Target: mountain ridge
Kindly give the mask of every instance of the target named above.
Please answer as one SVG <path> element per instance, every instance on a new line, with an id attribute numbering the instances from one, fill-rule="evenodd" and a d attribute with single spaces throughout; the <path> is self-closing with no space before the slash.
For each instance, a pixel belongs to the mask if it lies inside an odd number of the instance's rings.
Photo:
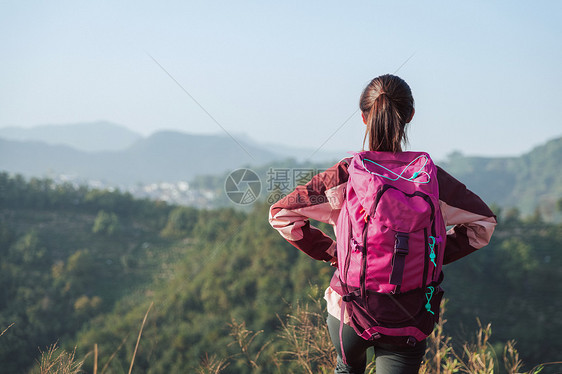
<path id="1" fill-rule="evenodd" d="M 73 176 L 82 181 L 102 181 L 105 185 L 124 186 L 161 182 L 191 181 L 199 177 L 207 177 L 209 187 L 222 194 L 226 174 L 241 167 L 254 167 L 266 185 L 268 167 L 279 168 L 279 164 L 291 168 L 306 167 L 313 164 L 316 169 L 321 169 L 322 165 L 329 166 L 346 156 L 345 152 L 337 153 L 328 161 L 307 160 L 313 151 L 269 144 L 262 145 L 247 137 L 237 135 L 236 141 L 224 134 L 192 134 L 171 130 L 164 130 L 137 139 L 125 149 L 117 150 L 89 151 L 79 150 L 69 145 L 57 145 L 36 141 L 3 140 L 0 132 L 0 170 L 23 175 L 27 177 L 55 177 L 61 175 Z M 558 199 L 562 199 L 562 171 L 559 161 L 562 157 L 562 136 L 538 146 L 519 156 L 503 157 L 477 156 L 465 156 L 458 152 L 451 153 L 447 159 L 437 163 L 489 203 L 508 208 L 517 207 L 523 214 L 532 214 L 538 206 L 542 214 L 559 221 L 562 217 L 557 210 Z M 283 161 L 291 158 L 296 161 L 287 164 Z M 299 161 L 298 150 L 305 161 Z"/>
<path id="2" fill-rule="evenodd" d="M 222 133 L 212 134 L 198 134 L 175 130 L 162 129 L 145 136 L 126 127 L 109 121 L 96 121 L 71 124 L 39 125 L 28 128 L 13 126 L 4 127 L 0 128 L 0 137 L 6 140 L 40 142 L 52 145 L 65 145 L 81 151 L 92 152 L 125 150 L 133 146 L 137 143 L 162 133 L 174 133 L 207 139 L 211 137 L 224 137 L 232 139 L 240 145 L 246 144 L 265 149 L 283 158 L 290 157 L 305 161 L 319 161 L 338 158 L 342 151 L 332 151 L 316 150 L 271 143 L 259 143 L 245 133 L 238 133 L 226 134 Z"/>
<path id="3" fill-rule="evenodd" d="M 0 137 L 7 140 L 26 141 L 37 141 L 52 145 L 65 145 L 80 150 L 89 152 L 102 151 L 112 151 L 125 149 L 138 140 L 142 138 L 142 135 L 127 128 L 127 127 L 107 121 L 95 121 L 74 124 L 40 125 L 29 128 L 25 128 L 13 126 L 0 128 Z"/>
<path id="4" fill-rule="evenodd" d="M 18 141 L 8 140 L 0 138 L 0 169 L 29 176 L 41 177 L 56 174 L 66 174 L 77 175 L 84 179 L 97 179 L 110 183 L 123 184 L 148 183 L 158 181 L 173 181 L 188 180 L 198 174 L 207 174 L 211 170 L 216 169 L 218 173 L 259 162 L 267 162 L 279 158 L 272 153 L 241 142 L 237 144 L 226 137 L 218 136 L 193 136 L 179 132 L 163 131 L 139 140 L 126 150 L 86 152 L 64 145 L 53 145 L 40 142 Z M 220 148 L 221 152 L 213 151 Z M 185 166 L 189 160 L 189 167 Z"/>

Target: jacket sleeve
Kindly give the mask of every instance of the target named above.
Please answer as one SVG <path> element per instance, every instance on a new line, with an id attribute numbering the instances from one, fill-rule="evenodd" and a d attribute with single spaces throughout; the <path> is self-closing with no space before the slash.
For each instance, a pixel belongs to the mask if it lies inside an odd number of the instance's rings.
<path id="1" fill-rule="evenodd" d="M 269 222 L 288 242 L 311 257 L 318 260 L 329 261 L 335 256 L 336 244 L 331 238 L 318 229 L 310 225 L 309 218 L 335 225 L 343 202 L 348 177 L 347 168 L 347 162 L 342 161 L 323 172 L 316 175 L 305 185 L 299 186 L 291 193 L 271 206 L 269 216 Z"/>
<path id="2" fill-rule="evenodd" d="M 455 261 L 483 247 L 488 244 L 496 225 L 496 217 L 486 204 L 475 194 L 468 189 L 464 185 L 442 169 L 438 167 L 438 176 L 440 200 L 440 206 L 446 226 L 453 226 L 447 233 L 444 261 L 445 264 Z"/>

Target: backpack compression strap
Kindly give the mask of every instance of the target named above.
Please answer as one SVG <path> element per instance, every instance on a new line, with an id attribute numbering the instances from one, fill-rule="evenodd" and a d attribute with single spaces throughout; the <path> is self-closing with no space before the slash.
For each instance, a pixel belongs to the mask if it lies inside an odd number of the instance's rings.
<path id="1" fill-rule="evenodd" d="M 409 248 L 408 244 L 409 234 L 405 233 L 397 232 L 395 236 L 396 240 L 395 241 L 394 254 L 392 264 L 392 269 L 389 280 L 389 283 L 395 285 L 396 287 L 393 293 L 400 293 L 400 289 L 403 277 L 404 270 L 405 264 L 405 259 L 409 252 Z"/>

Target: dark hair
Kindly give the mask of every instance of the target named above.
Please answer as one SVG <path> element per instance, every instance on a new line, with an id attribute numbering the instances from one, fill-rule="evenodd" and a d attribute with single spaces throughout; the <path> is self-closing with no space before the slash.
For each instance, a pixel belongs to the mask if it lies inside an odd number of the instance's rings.
<path id="1" fill-rule="evenodd" d="M 404 80 L 394 75 L 387 74 L 375 78 L 370 82 L 364 90 L 360 98 L 359 106 L 366 120 L 366 130 L 363 145 L 365 148 L 365 142 L 369 137 L 369 149 L 372 151 L 381 151 L 398 152 L 402 150 L 402 144 L 407 142 L 405 128 L 407 121 L 410 121 L 414 108 L 414 100 L 409 86 Z"/>

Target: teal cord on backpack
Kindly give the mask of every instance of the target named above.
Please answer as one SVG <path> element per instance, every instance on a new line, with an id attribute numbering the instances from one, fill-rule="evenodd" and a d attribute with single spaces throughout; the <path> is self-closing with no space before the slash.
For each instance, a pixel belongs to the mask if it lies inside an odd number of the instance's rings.
<path id="1" fill-rule="evenodd" d="M 431 309 L 431 304 L 430 302 L 432 297 L 435 290 L 435 288 L 431 286 L 429 286 L 428 289 L 429 291 L 425 294 L 427 302 L 425 305 L 425 309 L 429 312 L 434 315 L 435 314 Z"/>
<path id="2" fill-rule="evenodd" d="M 421 155 L 415 159 L 405 166 L 402 171 L 398 174 L 395 172 L 372 160 L 365 158 L 362 160 L 362 164 L 365 170 L 370 173 L 377 176 L 388 179 L 392 181 L 396 181 L 399 179 L 403 179 L 415 183 L 420 183 L 425 184 L 430 182 L 430 177 L 428 173 L 423 170 L 427 164 L 428 160 L 428 155 Z M 402 175 L 407 172 L 414 163 L 422 157 L 425 161 L 418 171 L 414 172 L 410 178 L 406 178 Z M 392 175 L 396 176 L 396 178 L 392 178 L 388 176 L 382 174 L 376 173 L 368 169 L 365 165 L 365 161 L 369 162 L 383 169 Z M 426 175 L 427 179 L 424 181 L 415 181 L 421 175 Z"/>

